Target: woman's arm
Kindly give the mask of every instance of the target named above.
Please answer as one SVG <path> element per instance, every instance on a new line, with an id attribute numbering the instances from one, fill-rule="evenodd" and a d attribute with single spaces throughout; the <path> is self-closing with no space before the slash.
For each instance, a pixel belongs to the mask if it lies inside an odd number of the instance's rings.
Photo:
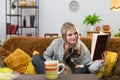
<path id="1" fill-rule="evenodd" d="M 91 73 L 95 73 L 99 71 L 101 67 L 105 64 L 105 60 L 106 56 L 104 51 L 102 55 L 101 54 L 102 58 L 103 59 L 97 60 L 94 62 L 89 66 L 89 70 Z"/>
<path id="2" fill-rule="evenodd" d="M 44 58 L 47 60 L 57 60 L 62 61 L 63 55 L 64 54 L 63 50 L 64 52 L 63 45 L 64 42 L 62 38 L 57 38 L 56 40 L 55 38 L 49 46 L 44 53 Z"/>
<path id="3" fill-rule="evenodd" d="M 101 63 L 97 60 L 91 64 L 88 69 L 89 69 L 90 73 L 95 73 L 99 71 L 104 64 L 105 63 Z"/>
<path id="4" fill-rule="evenodd" d="M 53 50 L 55 43 L 54 39 L 51 44 L 47 47 L 46 51 L 44 51 L 44 55 L 43 55 L 46 60 L 51 60 L 54 53 L 54 48 Z"/>
<path id="5" fill-rule="evenodd" d="M 90 51 L 89 50 L 85 44 L 81 41 L 80 40 L 80 45 L 79 43 L 80 47 L 78 51 L 80 52 L 77 52 L 81 55 L 77 61 L 77 65 L 75 65 L 75 68 L 79 68 L 79 67 L 83 68 L 84 67 L 92 64 L 93 62 L 91 59 Z"/>
<path id="6" fill-rule="evenodd" d="M 89 65 L 90 65 L 89 68 L 88 68 L 91 73 L 96 73 L 99 69 L 100 71 L 100 69 L 105 63 L 105 51 L 103 55 L 101 55 L 102 57 L 102 59 L 94 61 L 91 60 L 91 56 L 89 51 L 85 44 L 81 42 L 82 48 L 81 54 L 82 56 L 82 63 Z"/>

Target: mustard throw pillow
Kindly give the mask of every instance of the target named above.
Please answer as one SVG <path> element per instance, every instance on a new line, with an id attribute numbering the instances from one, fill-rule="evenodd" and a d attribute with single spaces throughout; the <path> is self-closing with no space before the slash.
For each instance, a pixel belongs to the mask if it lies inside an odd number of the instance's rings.
<path id="1" fill-rule="evenodd" d="M 104 74 L 105 69 L 104 65 L 96 74 L 97 78 L 102 78 Z"/>
<path id="2" fill-rule="evenodd" d="M 118 55 L 116 52 L 113 52 L 107 51 L 106 56 L 106 64 L 99 70 L 97 74 L 96 74 L 98 78 L 104 77 L 108 76 L 112 74 L 112 70 L 117 61 Z"/>
<path id="3" fill-rule="evenodd" d="M 25 72 L 25 74 L 36 74 L 36 72 L 32 63 L 32 61 L 30 61 Z"/>
<path id="4" fill-rule="evenodd" d="M 117 61 L 118 55 L 118 53 L 114 52 L 107 51 L 106 60 L 106 64 L 104 65 L 105 69 L 103 77 L 104 75 L 104 77 L 107 76 L 108 76 L 112 74 L 112 70 Z"/>
<path id="5" fill-rule="evenodd" d="M 39 52 L 35 50 L 36 51 L 33 51 L 32 55 L 33 53 L 33 56 L 37 54 L 39 54 Z"/>
<path id="6" fill-rule="evenodd" d="M 30 61 L 25 72 L 25 74 L 36 74 L 36 72 L 32 63 L 32 61 Z M 35 50 L 34 52 L 33 50 L 33 56 L 37 54 L 39 54 L 39 52 Z"/>
<path id="7" fill-rule="evenodd" d="M 13 52 L 9 55 L 9 56 L 4 59 L 5 64 L 9 67 L 15 71 L 22 73 L 24 73 L 26 70 L 26 68 L 31 59 L 29 55 L 22 50 L 18 48 Z"/>

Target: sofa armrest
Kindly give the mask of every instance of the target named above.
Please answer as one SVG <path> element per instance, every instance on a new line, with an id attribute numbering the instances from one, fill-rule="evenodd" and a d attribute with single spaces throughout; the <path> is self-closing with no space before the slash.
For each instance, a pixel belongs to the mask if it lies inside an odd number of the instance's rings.
<path id="1" fill-rule="evenodd" d="M 0 67 L 5 67 L 6 66 L 4 62 L 5 56 L 0 56 Z"/>
<path id="2" fill-rule="evenodd" d="M 11 52 L 11 51 L 3 49 L 5 48 L 0 47 L 0 57 L 3 56 L 8 56 Z"/>

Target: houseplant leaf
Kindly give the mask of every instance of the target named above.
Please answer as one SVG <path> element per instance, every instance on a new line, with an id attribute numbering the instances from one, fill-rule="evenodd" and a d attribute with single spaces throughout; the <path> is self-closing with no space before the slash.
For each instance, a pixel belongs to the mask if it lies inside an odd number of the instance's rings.
<path id="1" fill-rule="evenodd" d="M 95 24 L 100 22 L 101 21 L 100 16 L 96 15 L 96 13 L 95 13 L 92 15 L 88 14 L 90 15 L 86 16 L 83 22 L 83 24 L 89 25 L 93 25 L 91 26 L 95 25 Z"/>
<path id="2" fill-rule="evenodd" d="M 16 8 L 16 4 L 14 3 L 18 0 L 14 0 L 13 2 L 10 0 L 9 0 L 10 2 L 11 9 L 15 9 Z"/>

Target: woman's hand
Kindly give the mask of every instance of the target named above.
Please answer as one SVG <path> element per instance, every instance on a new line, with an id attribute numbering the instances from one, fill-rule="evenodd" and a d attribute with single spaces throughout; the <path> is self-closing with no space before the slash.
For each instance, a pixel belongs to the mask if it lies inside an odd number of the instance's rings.
<path id="1" fill-rule="evenodd" d="M 101 64 L 105 62 L 106 58 L 106 52 L 103 52 L 103 54 L 101 54 L 102 59 L 97 60 L 101 63 Z"/>

